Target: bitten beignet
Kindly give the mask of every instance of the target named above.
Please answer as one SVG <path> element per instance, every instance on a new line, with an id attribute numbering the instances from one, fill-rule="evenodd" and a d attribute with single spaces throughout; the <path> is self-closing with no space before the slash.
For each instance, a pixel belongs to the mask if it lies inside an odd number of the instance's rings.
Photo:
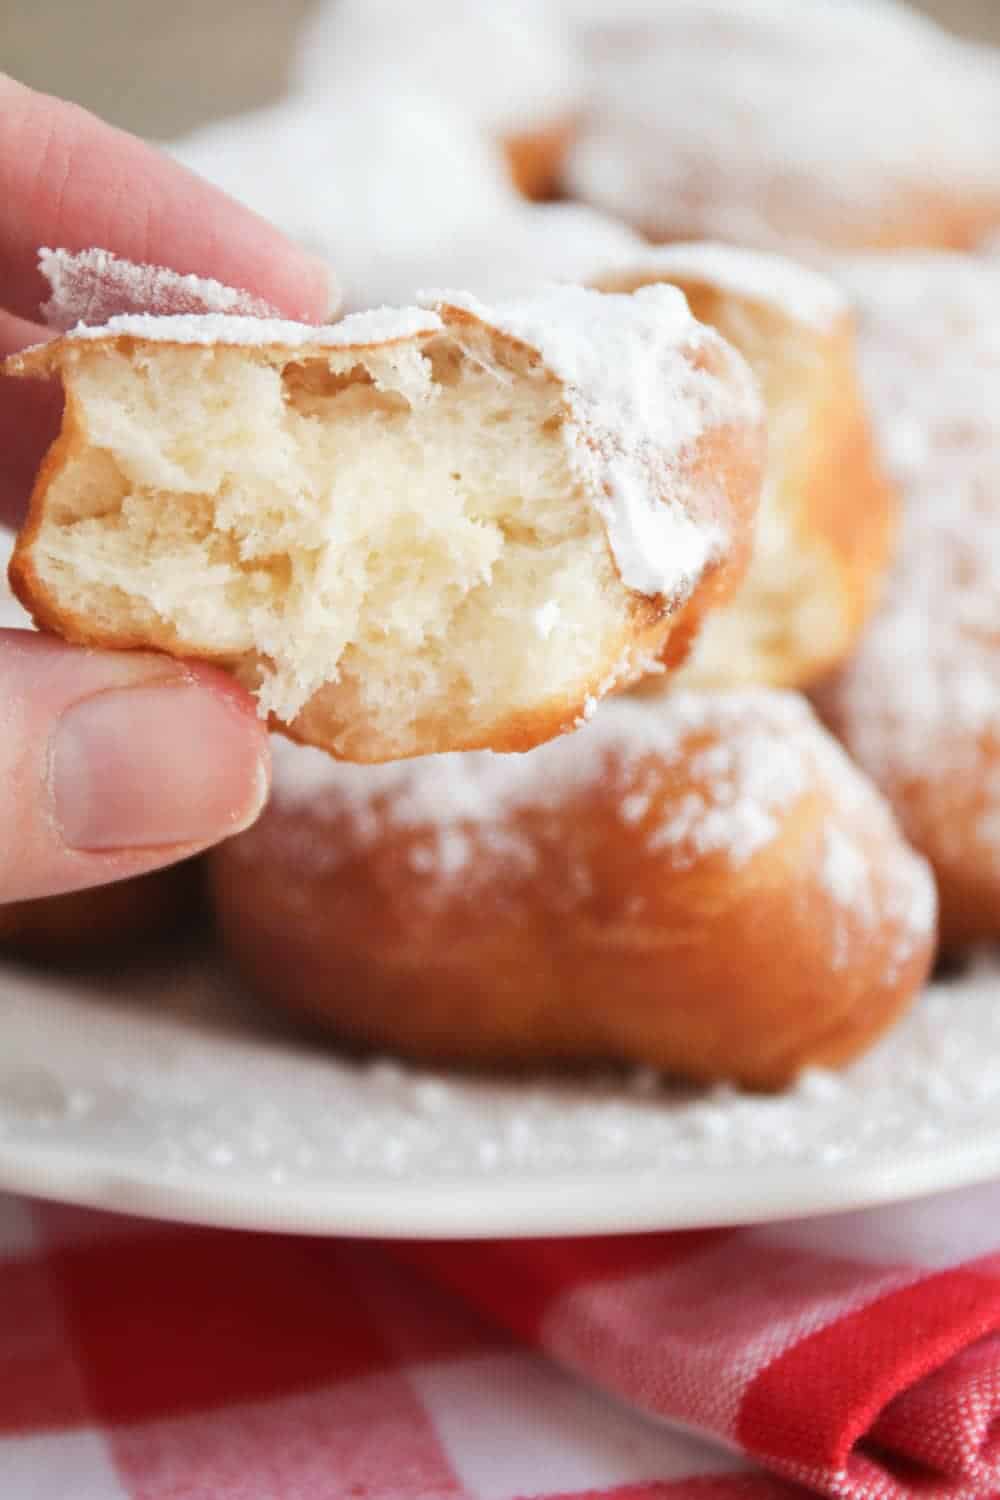
<path id="1" fill-rule="evenodd" d="M 789 688 L 806 687 L 846 659 L 879 597 L 896 534 L 897 500 L 877 454 L 859 383 L 853 319 L 847 298 L 830 279 L 781 257 L 714 244 L 688 244 L 649 251 L 630 267 L 601 276 L 598 286 L 622 293 L 662 281 L 681 288 L 696 319 L 714 327 L 744 355 L 761 384 L 768 419 L 768 456 L 749 572 L 731 604 L 708 618 L 677 681 L 678 685 L 713 688 L 757 684 Z"/>
<path id="2" fill-rule="evenodd" d="M 315 751 L 275 742 L 274 798 L 256 827 L 212 852 L 210 878 L 223 939 L 249 984 L 279 1004 L 317 1017 L 342 1040 L 423 1060 L 522 1066 L 626 1060 L 697 1080 L 730 1079 L 765 1088 L 781 1086 L 806 1064 L 838 1064 L 871 1044 L 919 991 L 933 952 L 935 901 L 931 872 L 904 844 L 884 803 L 796 696 L 761 692 L 610 701 L 580 733 L 522 756 L 447 756 L 376 768 L 341 766 Z"/>
<path id="3" fill-rule="evenodd" d="M 254 691 L 273 725 L 345 759 L 376 761 L 448 749 L 525 749 L 574 726 L 605 692 L 644 671 L 652 659 L 679 655 L 700 614 L 729 595 L 745 569 L 760 483 L 764 438 L 757 385 L 743 360 L 712 330 L 696 323 L 676 289 L 655 286 L 626 297 L 566 287 L 491 309 L 464 295 L 435 297 L 423 308 L 357 315 L 324 329 L 245 318 L 120 318 L 7 360 L 10 374 L 60 374 L 67 396 L 63 430 L 44 463 L 11 567 L 12 585 L 39 624 L 77 642 L 122 648 L 143 647 L 227 663 Z"/>

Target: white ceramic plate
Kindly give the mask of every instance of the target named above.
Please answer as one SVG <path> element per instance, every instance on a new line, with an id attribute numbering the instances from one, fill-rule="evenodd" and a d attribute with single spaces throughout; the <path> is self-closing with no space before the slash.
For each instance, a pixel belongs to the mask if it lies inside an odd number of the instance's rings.
<path id="1" fill-rule="evenodd" d="M 183 953 L 144 969 L 64 980 L 9 966 L 0 968 L 0 1186 L 92 1206 L 212 1224 L 323 1233 L 407 1236 L 505 1236 L 620 1231 L 759 1221 L 843 1210 L 915 1196 L 1000 1175 L 1000 961 L 981 957 L 961 978 L 930 988 L 915 1011 L 875 1052 L 840 1078 L 815 1072 L 780 1098 L 678 1090 L 645 1073 L 578 1080 L 480 1081 L 343 1058 L 254 1006 L 203 954 Z"/>

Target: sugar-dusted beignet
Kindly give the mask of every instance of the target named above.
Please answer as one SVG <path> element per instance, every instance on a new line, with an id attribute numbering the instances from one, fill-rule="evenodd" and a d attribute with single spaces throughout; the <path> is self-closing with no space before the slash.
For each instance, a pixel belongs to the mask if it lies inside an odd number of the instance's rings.
<path id="1" fill-rule="evenodd" d="M 845 295 L 829 278 L 782 257 L 710 243 L 667 246 L 636 257 L 634 265 L 602 276 L 597 284 L 619 293 L 663 281 L 681 288 L 696 318 L 714 327 L 745 356 L 761 384 L 767 413 L 768 456 L 749 574 L 729 605 L 708 618 L 677 681 L 686 686 L 718 688 L 756 683 L 797 688 L 808 686 L 847 657 L 878 599 L 896 535 L 897 502 L 875 446 L 859 382 L 852 311 Z M 658 690 L 664 679 L 648 678 L 648 689 Z"/>
<path id="2" fill-rule="evenodd" d="M 60 374 L 67 397 L 63 430 L 44 463 L 11 567 L 12 584 L 39 624 L 78 642 L 118 648 L 144 647 L 226 663 L 252 688 L 273 725 L 348 760 L 377 761 L 454 748 L 525 749 L 574 726 L 605 692 L 644 671 L 652 658 L 679 655 L 698 617 L 729 594 L 746 568 L 765 440 L 756 383 L 741 356 L 693 317 L 676 289 L 655 286 L 624 297 L 565 287 L 491 309 L 462 295 L 434 298 L 424 308 L 356 315 L 328 328 L 224 317 L 113 319 L 7 361 L 9 374 Z"/>
<path id="3" fill-rule="evenodd" d="M 317 118 L 317 131 L 356 128 L 356 154 L 366 151 L 365 135 L 356 126 L 359 109 L 344 110 L 344 99 L 356 94 L 377 101 L 381 118 L 391 118 L 401 95 L 420 90 L 455 114 L 456 128 L 482 132 L 502 149 L 514 187 L 530 198 L 546 197 L 556 186 L 583 107 L 584 76 L 570 27 L 555 7 L 535 0 L 490 0 L 486 3 L 452 0 L 327 0 L 316 7 L 300 36 L 293 65 L 298 96 Z M 382 127 L 374 113 L 367 123 L 369 135 Z M 461 199 L 468 184 L 452 184 L 454 196 Z M 336 196 L 336 178 L 328 188 Z"/>
<path id="4" fill-rule="evenodd" d="M 640 5 L 623 2 L 604 9 L 587 25 L 589 74 L 587 123 L 568 160 L 567 183 L 571 194 L 623 219 L 654 240 L 712 238 L 760 248 L 810 252 L 915 247 L 972 248 L 1000 224 L 1000 113 L 997 108 L 1000 50 L 964 43 L 899 0 L 682 0 Z"/>
<path id="5" fill-rule="evenodd" d="M 732 1079 L 768 1089 L 784 1083 L 806 1064 L 839 1064 L 867 1047 L 910 1002 L 926 975 L 933 951 L 935 896 L 930 871 L 904 843 L 885 804 L 796 696 L 760 691 L 728 695 L 679 694 L 609 702 L 580 733 L 521 756 L 446 756 L 375 768 L 339 765 L 315 751 L 277 742 L 273 800 L 256 827 L 212 851 L 210 877 L 224 941 L 250 984 L 277 1003 L 314 1016 L 345 1041 L 422 1060 L 524 1066 L 633 1060 L 694 1080 Z"/>
<path id="6" fill-rule="evenodd" d="M 1000 937 L 1000 264 L 971 257 L 915 254 L 864 257 L 841 266 L 840 273 L 858 307 L 862 368 L 881 443 L 903 496 L 901 543 L 882 604 L 851 660 L 818 694 L 820 708 L 854 757 L 888 796 L 910 841 L 928 857 L 939 880 L 942 940 L 949 947 Z"/>

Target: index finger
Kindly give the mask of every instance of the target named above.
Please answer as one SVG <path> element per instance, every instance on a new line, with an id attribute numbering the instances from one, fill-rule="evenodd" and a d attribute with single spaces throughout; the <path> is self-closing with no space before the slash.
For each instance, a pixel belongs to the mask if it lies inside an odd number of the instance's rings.
<path id="1" fill-rule="evenodd" d="M 0 74 L 0 299 L 10 312 L 34 321 L 49 292 L 36 264 L 39 247 L 49 245 L 76 251 L 99 246 L 132 261 L 208 277 L 256 295 L 292 319 L 318 322 L 326 317 L 331 299 L 331 274 L 322 261 L 296 246 L 263 219 L 143 142 L 102 122 L 79 107 L 35 92 Z"/>

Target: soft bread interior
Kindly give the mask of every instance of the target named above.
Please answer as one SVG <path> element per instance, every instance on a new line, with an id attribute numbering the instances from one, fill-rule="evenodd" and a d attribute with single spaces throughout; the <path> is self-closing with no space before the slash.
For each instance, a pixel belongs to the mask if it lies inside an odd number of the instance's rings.
<path id="1" fill-rule="evenodd" d="M 69 405 L 60 463 L 52 463 L 43 519 L 29 549 L 35 586 L 78 631 L 106 645 L 156 644 L 233 663 L 257 687 L 263 709 L 307 739 L 334 737 L 336 753 L 364 760 L 414 753 L 436 737 L 470 746 L 495 741 L 495 725 L 556 701 L 576 702 L 625 648 L 631 604 L 612 561 L 603 525 L 573 472 L 563 437 L 561 387 L 537 360 L 477 325 L 392 345 L 305 353 L 180 345 L 71 345 L 62 371 Z"/>

